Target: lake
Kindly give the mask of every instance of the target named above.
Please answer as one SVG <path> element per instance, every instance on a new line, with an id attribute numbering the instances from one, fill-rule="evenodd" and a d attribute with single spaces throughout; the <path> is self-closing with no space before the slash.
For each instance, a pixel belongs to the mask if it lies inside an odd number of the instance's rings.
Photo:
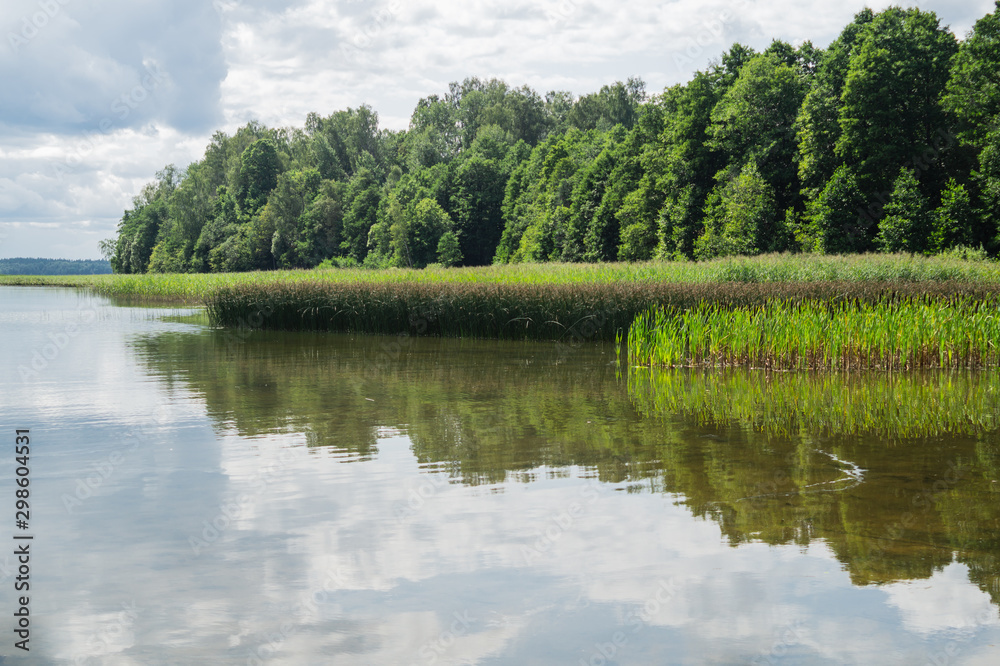
<path id="1" fill-rule="evenodd" d="M 1000 373 L 842 374 L 657 371 L 618 368 L 613 344 L 526 343 L 217 330 L 198 309 L 127 306 L 72 290 L 0 287 L 0 420 L 6 548 L 0 551 L 0 603 L 8 618 L 0 643 L 2 663 L 59 664 L 935 664 L 996 664 L 1000 648 Z M 17 429 L 30 430 L 30 526 L 15 523 L 15 438 Z M 31 535 L 30 592 L 15 592 L 18 567 L 13 537 Z M 18 649 L 14 622 L 21 594 L 30 594 L 30 654 Z"/>

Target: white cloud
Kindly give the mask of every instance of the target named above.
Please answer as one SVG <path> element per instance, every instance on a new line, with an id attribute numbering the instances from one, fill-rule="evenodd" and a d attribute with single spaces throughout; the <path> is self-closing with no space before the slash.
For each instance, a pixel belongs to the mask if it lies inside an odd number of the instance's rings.
<path id="1" fill-rule="evenodd" d="M 996 610 L 985 592 L 969 585 L 969 570 L 967 566 L 959 563 L 951 563 L 928 580 L 908 581 L 890 584 L 883 587 L 889 598 L 887 603 L 900 609 L 904 623 L 911 632 L 922 634 L 952 631 L 972 633 L 988 626 L 1000 626 Z"/>
<path id="2" fill-rule="evenodd" d="M 0 100 L 0 177 L 8 180 L 0 194 L 0 232 L 10 235 L 0 246 L 0 256 L 56 256 L 97 258 L 97 240 L 113 235 L 116 222 L 131 196 L 166 163 L 183 166 L 201 157 L 214 129 L 232 131 L 252 118 L 277 126 L 300 125 L 311 110 L 324 114 L 368 102 L 378 111 L 384 127 L 404 129 L 419 97 L 446 92 L 448 82 L 472 76 L 494 76 L 539 90 L 566 89 L 581 94 L 630 76 L 643 76 L 651 93 L 685 80 L 737 40 L 762 49 L 774 38 L 826 46 L 866 3 L 860 0 L 841 3 L 660 1 L 646 0 L 615 4 L 578 0 L 444 2 L 387 0 L 215 0 L 151 1 L 8 0 L 0 11 L 0 77 L 6 88 Z M 991 0 L 962 3 L 924 2 L 919 6 L 934 10 L 960 36 L 993 7 Z M 100 134 L 98 145 L 59 183 L 48 177 L 51 160 L 77 151 L 84 132 Z M 48 236 L 22 223 L 57 221 L 63 233 Z M 871 5 L 877 10 L 892 3 L 884 1 Z"/>

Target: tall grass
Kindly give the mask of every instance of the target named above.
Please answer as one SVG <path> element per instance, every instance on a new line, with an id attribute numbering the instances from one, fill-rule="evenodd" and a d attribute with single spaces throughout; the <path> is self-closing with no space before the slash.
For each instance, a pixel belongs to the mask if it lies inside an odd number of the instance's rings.
<path id="1" fill-rule="evenodd" d="M 734 257 L 705 262 L 657 262 L 602 264 L 528 264 L 451 269 L 394 269 L 375 271 L 356 269 L 304 270 L 222 274 L 117 275 L 52 277 L 48 278 L 0 276 L 0 284 L 41 284 L 82 287 L 105 296 L 132 302 L 204 303 L 218 325 L 297 330 L 328 330 L 396 334 L 401 333 L 496 338 L 612 340 L 628 331 L 638 316 L 655 308 L 661 315 L 645 314 L 638 327 L 646 333 L 634 339 L 636 348 L 647 345 L 634 362 L 679 364 L 685 361 L 673 352 L 664 359 L 654 353 L 669 328 L 655 316 L 670 318 L 687 311 L 689 329 L 711 314 L 706 310 L 696 317 L 690 311 L 711 305 L 719 310 L 713 317 L 743 318 L 740 326 L 759 324 L 775 325 L 772 317 L 762 319 L 740 309 L 763 307 L 772 301 L 795 303 L 811 299 L 830 303 L 892 301 L 905 297 L 938 300 L 964 295 L 970 307 L 974 301 L 996 302 L 1000 287 L 1000 262 L 903 255 L 808 256 L 800 255 L 771 255 L 758 257 Z M 815 352 L 795 352 L 795 363 L 815 364 Z M 709 362 L 704 352 L 696 341 L 694 362 Z M 876 361 L 894 366 L 897 362 L 881 352 Z M 758 344 L 778 344 L 770 336 Z M 720 363 L 739 362 L 718 357 Z"/>
<path id="2" fill-rule="evenodd" d="M 730 307 L 714 302 L 705 302 L 679 313 L 662 307 L 651 308 L 637 317 L 628 334 L 628 355 L 631 364 L 658 366 L 741 366 L 783 369 L 866 370 L 872 369 L 893 370 L 924 368 L 962 368 L 1000 365 L 1000 317 L 995 296 L 984 299 L 957 294 L 948 296 L 887 294 L 874 299 L 770 301 L 761 305 Z"/>
<path id="3" fill-rule="evenodd" d="M 945 282 L 925 283 L 802 282 L 798 283 L 668 283 L 538 284 L 374 282 L 339 283 L 304 281 L 280 284 L 239 284 L 218 288 L 208 299 L 209 316 L 219 325 L 292 330 L 323 330 L 386 334 L 411 334 L 513 339 L 613 340 L 628 331 L 638 316 L 653 309 L 654 315 L 646 315 L 646 329 L 651 334 L 662 329 L 663 320 L 647 318 L 655 315 L 666 318 L 713 303 L 721 312 L 763 307 L 776 300 L 786 303 L 822 301 L 834 304 L 844 302 L 875 302 L 899 298 L 964 299 L 996 302 L 1000 296 L 1000 286 Z"/>
<path id="4" fill-rule="evenodd" d="M 356 269 L 298 270 L 220 274 L 164 274 L 36 277 L 0 276 L 0 284 L 27 284 L 85 287 L 102 295 L 175 302 L 202 302 L 221 286 L 254 284 L 262 286 L 295 284 L 299 282 L 348 283 L 491 284 L 562 285 L 636 283 L 742 283 L 823 282 L 908 283 L 953 282 L 987 284 L 1000 284 L 1000 261 L 969 261 L 951 257 L 925 257 L 910 255 L 869 255 L 825 256 L 780 254 L 755 257 L 732 257 L 703 262 L 651 262 L 595 264 L 525 264 L 464 268 L 394 269 L 375 271 Z"/>

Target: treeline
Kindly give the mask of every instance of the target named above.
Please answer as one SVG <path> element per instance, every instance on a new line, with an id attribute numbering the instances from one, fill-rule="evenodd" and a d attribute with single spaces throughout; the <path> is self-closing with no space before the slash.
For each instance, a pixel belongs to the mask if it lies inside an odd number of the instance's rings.
<path id="1" fill-rule="evenodd" d="M 100 260 L 75 260 L 32 258 L 12 258 L 10 259 L 0 259 L 0 274 L 5 275 L 87 275 L 110 274 L 112 269 L 108 261 Z"/>
<path id="2" fill-rule="evenodd" d="M 138 195 L 118 226 L 118 237 L 101 245 L 116 272 L 235 271 L 327 265 L 401 266 L 464 265 L 530 261 L 596 261 L 702 258 L 782 251 L 826 253 L 905 252 L 932 254 L 959 248 L 980 248 L 996 256 L 1000 243 L 1000 0 L 961 43 L 932 12 L 894 7 L 878 13 L 865 9 L 826 49 L 775 41 L 761 54 L 738 43 L 687 83 L 648 97 L 642 80 L 628 79 L 579 98 L 560 90 L 541 96 L 527 87 L 513 88 L 502 81 L 471 78 L 418 102 L 407 131 L 384 131 L 370 106 L 308 117 L 305 128 L 273 129 L 252 122 L 231 136 L 217 132 L 202 159 L 182 172 L 169 165 Z"/>

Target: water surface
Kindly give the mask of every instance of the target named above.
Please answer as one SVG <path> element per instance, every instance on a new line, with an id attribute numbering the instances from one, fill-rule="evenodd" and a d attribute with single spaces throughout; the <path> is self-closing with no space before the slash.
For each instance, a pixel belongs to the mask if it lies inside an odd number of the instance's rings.
<path id="1" fill-rule="evenodd" d="M 119 306 L 66 289 L 0 288 L 0 432 L 31 428 L 33 529 L 31 660 L 17 654 L 10 631 L 0 638 L 0 654 L 15 664 L 589 664 L 813 663 L 994 664 L 1000 656 L 1000 418 L 997 374 L 839 375 L 627 371 L 616 367 L 613 347 L 212 330 L 196 311 Z M 0 557 L 3 613 L 15 610 L 9 560 Z M 7 489 L 15 473 L 11 446 L 0 464 Z"/>

